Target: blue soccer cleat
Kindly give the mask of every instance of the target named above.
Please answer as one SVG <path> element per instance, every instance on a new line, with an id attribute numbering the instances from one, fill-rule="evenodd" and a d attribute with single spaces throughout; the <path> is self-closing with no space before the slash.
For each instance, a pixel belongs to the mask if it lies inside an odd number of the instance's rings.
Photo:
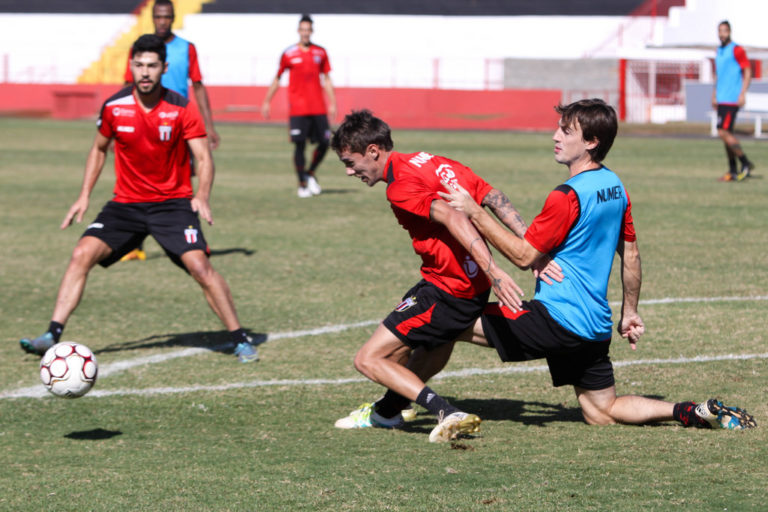
<path id="1" fill-rule="evenodd" d="M 259 360 L 258 350 L 249 342 L 241 342 L 235 347 L 234 353 L 238 358 L 241 363 L 247 363 L 257 361 Z"/>
<path id="2" fill-rule="evenodd" d="M 47 332 L 35 338 L 31 339 L 27 338 L 22 338 L 19 343 L 24 351 L 28 353 L 35 354 L 40 356 L 44 355 L 46 351 L 56 343 L 51 332 Z"/>
<path id="3" fill-rule="evenodd" d="M 757 427 L 757 424 L 753 417 L 744 410 L 737 407 L 729 407 L 725 405 L 717 399 L 710 399 L 705 402 L 698 404 L 696 408 L 696 415 L 707 423 L 713 428 L 719 428 L 733 430 L 740 430 Z"/>

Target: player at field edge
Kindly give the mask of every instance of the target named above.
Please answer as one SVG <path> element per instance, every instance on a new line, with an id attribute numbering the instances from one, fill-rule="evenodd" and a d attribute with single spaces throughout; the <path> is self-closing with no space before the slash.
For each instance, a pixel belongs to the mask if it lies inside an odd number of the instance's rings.
<path id="1" fill-rule="evenodd" d="M 80 223 L 89 206 L 90 195 L 103 169 L 110 141 L 115 140 L 115 183 L 113 199 L 106 204 L 97 217 L 86 229 L 75 248 L 61 283 L 48 331 L 34 339 L 25 338 L 19 341 L 24 351 L 40 355 L 60 340 L 65 324 L 80 302 L 89 273 L 96 264 L 106 267 L 114 263 L 149 235 L 153 236 L 175 264 L 182 268 L 198 282 L 209 305 L 230 333 L 230 338 L 236 345 L 235 353 L 241 362 L 257 361 L 258 355 L 251 339 L 240 325 L 228 284 L 209 262 L 209 250 L 201 229 L 199 217 L 213 225 L 209 201 L 214 175 L 214 165 L 203 121 L 194 105 L 177 93 L 162 86 L 161 76 L 167 67 L 165 43 L 158 36 L 149 34 L 140 37 L 132 46 L 131 70 L 134 82 L 105 101 L 99 117 L 97 133 L 87 159 L 80 195 L 68 211 L 60 227 L 64 229 L 74 221 Z M 189 159 L 190 150 L 198 163 L 198 187 L 195 193 L 191 183 Z"/>
<path id="2" fill-rule="evenodd" d="M 615 252 L 620 256 L 623 299 L 617 330 L 633 349 L 646 330 L 638 309 L 642 278 L 641 263 L 629 196 L 620 178 L 602 163 L 613 143 L 618 125 L 614 109 L 598 98 L 555 107 L 561 116 L 554 138 L 554 159 L 568 168 L 570 178 L 549 194 L 542 210 L 534 219 L 523 238 L 509 232 L 486 213 L 461 185 L 447 184 L 440 194 L 456 210 L 464 213 L 487 240 L 519 268 L 527 269 L 546 255 L 559 264 L 565 277 L 562 281 L 548 283 L 538 280 L 533 300 L 523 302 L 522 310 L 516 311 L 500 304 L 489 304 L 473 328 L 461 335 L 460 339 L 496 349 L 502 361 L 522 361 L 546 358 L 554 386 L 573 385 L 586 423 L 597 425 L 620 423 L 639 424 L 676 420 L 687 426 L 741 429 L 757 426 L 755 420 L 745 411 L 713 399 L 697 404 L 691 401 L 675 403 L 632 395 L 616 396 L 613 367 L 609 355 L 612 327 L 611 312 L 607 297 L 608 283 Z"/>
<path id="3" fill-rule="evenodd" d="M 215 130 L 210 102 L 199 67 L 196 48 L 194 44 L 178 36 L 172 32 L 172 26 L 175 19 L 175 9 L 171 0 L 155 0 L 152 11 L 152 19 L 156 35 L 165 41 L 166 46 L 168 69 L 163 75 L 161 82 L 163 86 L 188 98 L 189 84 L 191 82 L 196 102 L 205 124 L 209 143 L 212 150 L 217 149 L 220 143 L 220 136 Z M 145 261 L 146 255 L 142 246 L 125 255 L 120 261 L 137 260 Z M 131 57 L 129 54 L 124 78 L 126 87 L 132 85 L 133 81 L 131 69 Z"/>
<path id="4" fill-rule="evenodd" d="M 740 108 L 746 104 L 746 93 L 750 85 L 752 74 L 749 60 L 743 47 L 731 41 L 731 27 L 729 21 L 725 20 L 718 25 L 718 35 L 721 45 L 716 51 L 715 62 L 716 74 L 712 97 L 712 105 L 717 111 L 718 120 L 717 127 L 719 137 L 723 141 L 730 170 L 721 177 L 719 181 L 741 181 L 750 176 L 755 166 L 747 157 L 734 133 L 737 114 Z M 736 158 L 740 160 L 741 168 L 737 171 Z"/>
<path id="5" fill-rule="evenodd" d="M 278 72 L 269 87 L 262 105 L 261 111 L 264 118 L 268 119 L 271 113 L 270 102 L 280 86 L 280 78 L 286 69 L 290 71 L 290 78 L 288 90 L 290 139 L 294 145 L 293 161 L 298 180 L 297 194 L 299 198 L 309 198 L 322 192 L 316 176 L 316 171 L 328 150 L 330 138 L 330 127 L 328 117 L 333 121 L 336 116 L 336 103 L 334 87 L 330 77 L 331 68 L 326 50 L 322 47 L 312 43 L 310 39 L 313 32 L 313 21 L 310 15 L 304 13 L 298 25 L 299 42 L 287 48 L 281 56 Z M 307 141 L 317 144 L 308 169 L 306 165 L 305 150 Z M 328 101 L 327 107 L 322 94 L 324 90 Z"/>
<path id="6" fill-rule="evenodd" d="M 415 252 L 422 257 L 421 275 L 423 279 L 404 295 L 402 301 L 383 321 L 355 356 L 354 365 L 367 378 L 388 388 L 383 398 L 373 404 L 366 404 L 335 423 L 337 428 L 396 427 L 403 425 L 402 410 L 413 401 L 427 409 L 438 418 L 438 423 L 429 436 L 431 442 L 447 441 L 459 434 L 477 431 L 481 420 L 475 415 L 458 410 L 424 383 L 442 368 L 450 355 L 456 337 L 475 323 L 487 301 L 491 287 L 503 303 L 515 311 L 519 308 L 522 291 L 512 279 L 497 266 L 485 242 L 465 216 L 449 207 L 438 195 L 442 179 L 466 187 L 477 201 L 489 207 L 500 220 L 518 236 L 523 237 L 527 226 L 506 197 L 461 163 L 425 152 L 406 154 L 395 152 L 389 126 L 365 109 L 348 115 L 333 136 L 331 145 L 344 165 L 348 176 L 356 177 L 370 187 L 382 181 L 387 183 L 386 196 L 399 223 L 409 232 Z"/>

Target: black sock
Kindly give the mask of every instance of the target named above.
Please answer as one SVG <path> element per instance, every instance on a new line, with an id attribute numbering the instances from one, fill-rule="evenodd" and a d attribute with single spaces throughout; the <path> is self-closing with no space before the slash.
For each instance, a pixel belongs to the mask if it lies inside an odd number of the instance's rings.
<path id="1" fill-rule="evenodd" d="M 50 321 L 49 328 L 48 330 L 53 336 L 54 341 L 57 343 L 59 342 L 64 328 L 63 324 L 54 321 Z"/>
<path id="2" fill-rule="evenodd" d="M 694 402 L 681 402 L 675 404 L 673 410 L 673 418 L 687 427 L 709 427 L 710 425 L 696 414 L 695 410 L 697 404 Z"/>
<path id="3" fill-rule="evenodd" d="M 747 165 L 749 162 L 748 158 L 747 158 L 746 154 L 742 154 L 742 155 L 738 157 L 740 161 L 743 165 Z"/>
<path id="4" fill-rule="evenodd" d="M 442 415 L 446 416 L 459 410 L 437 394 L 426 385 L 419 394 L 415 402 L 426 409 L 431 413 L 438 417 Z"/>
<path id="5" fill-rule="evenodd" d="M 251 340 L 244 329 L 242 327 L 235 330 L 229 332 L 232 340 L 237 344 L 242 342 L 251 343 Z"/>
<path id="6" fill-rule="evenodd" d="M 376 402 L 376 412 L 385 418 L 392 418 L 398 414 L 410 404 L 410 400 L 395 392 L 388 389 L 382 398 Z"/>
<path id="7" fill-rule="evenodd" d="M 734 156 L 730 156 L 729 159 L 729 169 L 731 173 L 736 173 L 736 159 Z"/>

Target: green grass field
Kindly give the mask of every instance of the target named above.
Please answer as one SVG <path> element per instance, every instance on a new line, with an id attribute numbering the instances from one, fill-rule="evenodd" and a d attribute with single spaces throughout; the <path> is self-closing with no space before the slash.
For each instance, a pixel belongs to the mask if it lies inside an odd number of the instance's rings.
<path id="1" fill-rule="evenodd" d="M 431 385 L 459 406 L 484 418 L 481 435 L 452 446 L 427 443 L 434 420 L 424 413 L 404 431 L 338 431 L 333 421 L 382 391 L 360 377 L 351 365 L 354 352 L 418 277 L 418 259 L 388 207 L 381 184 L 371 189 L 348 177 L 331 153 L 319 171 L 324 195 L 308 200 L 297 199 L 285 127 L 223 126 L 212 205 L 215 224 L 205 230 L 215 267 L 229 281 L 242 323 L 256 333 L 272 334 L 256 364 L 240 365 L 229 350 L 183 350 L 219 346 L 227 340 L 217 319 L 208 309 L 196 284 L 167 260 L 153 240 L 146 244 L 149 260 L 93 269 L 82 303 L 69 322 L 63 338 L 87 344 L 96 352 L 102 373 L 93 393 L 76 400 L 32 396 L 9 398 L 20 389 L 39 390 L 38 358 L 21 353 L 17 339 L 46 330 L 61 275 L 84 224 L 60 231 L 58 225 L 79 191 L 84 161 L 94 133 L 93 123 L 0 119 L 0 193 L 5 219 L 0 235 L 0 510 L 175 510 L 398 511 L 430 510 L 639 510 L 765 510 L 768 450 L 768 375 L 766 322 L 768 202 L 768 147 L 764 141 L 743 140 L 743 146 L 757 166 L 756 177 L 739 184 L 717 183 L 726 163 L 721 144 L 714 139 L 619 135 L 606 164 L 620 173 L 631 195 L 644 269 L 643 300 L 656 301 L 640 306 L 648 330 L 635 353 L 617 339 L 612 350 L 619 391 L 676 400 L 719 397 L 753 412 L 760 428 L 745 432 L 686 429 L 675 425 L 591 427 L 584 424 L 571 389 L 553 388 L 541 362 L 503 366 L 492 350 L 458 346 L 445 376 Z M 406 152 L 423 150 L 456 158 L 505 191 L 528 221 L 538 212 L 547 193 L 566 178 L 566 170 L 553 161 L 550 134 L 395 131 L 396 149 Z M 92 197 L 88 223 L 110 197 L 113 181 L 111 158 Z M 534 280 L 504 263 L 531 297 Z M 618 274 L 614 272 L 609 299 L 620 299 Z M 332 327 L 362 322 L 367 325 L 330 332 Z"/>

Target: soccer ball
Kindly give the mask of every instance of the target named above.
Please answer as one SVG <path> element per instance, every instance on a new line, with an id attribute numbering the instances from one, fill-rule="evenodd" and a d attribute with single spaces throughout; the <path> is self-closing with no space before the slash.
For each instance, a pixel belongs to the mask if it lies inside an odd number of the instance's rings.
<path id="1" fill-rule="evenodd" d="M 66 341 L 55 344 L 47 350 L 40 362 L 40 377 L 45 388 L 54 395 L 67 398 L 75 398 L 85 395 L 92 387 L 96 381 L 98 370 L 97 361 L 91 350 L 84 345 L 73 342 Z"/>

